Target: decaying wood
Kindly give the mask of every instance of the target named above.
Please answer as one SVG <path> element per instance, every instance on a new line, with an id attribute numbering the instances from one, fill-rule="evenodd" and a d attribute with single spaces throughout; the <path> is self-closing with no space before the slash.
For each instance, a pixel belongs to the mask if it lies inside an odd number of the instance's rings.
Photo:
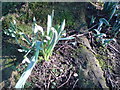
<path id="1" fill-rule="evenodd" d="M 80 47 L 77 53 L 77 56 L 79 56 L 74 58 L 74 59 L 78 59 L 78 62 L 80 62 L 79 65 L 80 66 L 79 71 L 79 84 L 82 85 L 80 84 L 85 83 L 80 87 L 84 88 L 88 87 L 92 88 L 92 84 L 90 84 L 90 82 L 89 83 L 90 86 L 84 86 L 87 85 L 87 81 L 89 81 L 93 82 L 91 83 L 95 84 L 95 88 L 97 86 L 99 86 L 103 88 L 108 88 L 106 84 L 106 83 L 105 79 L 103 75 L 104 75 L 104 73 L 101 68 L 98 61 L 95 56 L 94 54 L 96 54 L 92 49 L 87 38 L 84 35 L 83 37 L 79 37 L 78 41 L 80 45 Z M 81 18 L 80 19 L 81 22 L 79 23 L 86 23 L 86 19 L 85 14 L 86 16 L 85 4 L 81 4 L 84 6 L 81 7 L 81 11 L 79 15 L 80 15 Z M 82 33 L 88 32 L 85 30 L 87 30 L 87 26 L 85 26 L 81 28 L 80 31 Z"/>
<path id="2" fill-rule="evenodd" d="M 79 42 L 86 42 L 81 44 L 80 43 L 80 47 L 79 50 L 80 48 L 79 56 L 82 58 L 78 59 L 79 61 L 80 63 L 81 61 L 80 66 L 81 66 L 80 69 L 81 70 L 83 71 L 84 78 L 87 78 L 92 80 L 95 84 L 99 85 L 103 88 L 107 88 L 106 82 L 104 77 L 103 74 L 104 74 L 100 66 L 98 61 L 95 56 L 92 52 L 91 49 L 86 48 L 89 47 L 91 48 L 89 44 L 89 42 L 86 37 L 80 37 Z M 79 77 L 81 77 L 80 74 Z"/>

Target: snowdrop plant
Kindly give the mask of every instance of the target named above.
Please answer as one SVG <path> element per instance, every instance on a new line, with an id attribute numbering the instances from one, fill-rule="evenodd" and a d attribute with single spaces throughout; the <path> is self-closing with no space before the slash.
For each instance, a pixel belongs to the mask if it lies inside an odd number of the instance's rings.
<path id="1" fill-rule="evenodd" d="M 114 38 L 110 39 L 105 38 L 106 36 L 106 34 L 105 33 L 101 33 L 96 29 L 93 30 L 97 33 L 93 35 L 95 36 L 93 37 L 95 37 L 97 42 L 101 42 L 102 46 L 105 47 L 109 44 L 110 44 L 111 41 L 117 42 L 116 41 Z"/>
<path id="2" fill-rule="evenodd" d="M 117 19 L 119 20 L 116 20 L 112 28 L 111 33 L 115 38 L 117 35 L 120 31 L 120 18 Z"/>
<path id="3" fill-rule="evenodd" d="M 116 42 L 116 39 L 112 38 L 113 39 L 102 39 L 102 44 L 104 47 L 108 45 L 109 44 L 111 44 L 109 43 L 113 41 Z"/>
<path id="4" fill-rule="evenodd" d="M 103 24 L 107 25 L 105 26 L 110 26 L 109 22 L 104 18 L 100 18 L 99 21 L 99 25 L 97 29 L 99 31 L 101 31 Z"/>
<path id="5" fill-rule="evenodd" d="M 42 27 L 37 25 L 36 23 L 33 25 L 36 25 L 32 27 L 34 27 L 36 31 L 33 33 L 39 35 L 37 33 L 39 29 L 42 35 L 41 36 L 42 40 L 42 44 L 41 48 L 42 48 L 41 52 L 45 60 L 49 60 L 50 55 L 51 56 L 55 46 L 58 42 L 59 40 L 63 40 L 74 39 L 74 37 L 68 37 L 64 38 L 62 37 L 66 35 L 66 31 L 64 30 L 65 26 L 65 20 L 62 20 L 64 21 L 60 24 L 62 25 L 55 25 L 53 28 L 52 21 L 53 23 L 54 11 L 53 11 L 51 15 L 48 15 L 47 26 L 47 31 L 44 30 L 44 32 Z M 36 22 L 35 18 L 34 17 L 34 22 Z"/>
<path id="6" fill-rule="evenodd" d="M 15 87 L 16 88 L 23 88 L 25 84 L 26 81 L 31 73 L 33 68 L 34 68 L 35 65 L 38 60 L 39 53 L 41 53 L 41 56 L 42 54 L 44 60 L 49 60 L 50 55 L 51 56 L 55 46 L 58 42 L 60 40 L 65 40 L 74 39 L 74 37 L 69 37 L 63 38 L 64 35 L 66 35 L 66 31 L 64 30 L 65 26 L 65 21 L 64 19 L 62 23 L 60 24 L 62 25 L 55 25 L 54 28 L 52 24 L 54 15 L 54 10 L 52 11 L 52 15 L 48 15 L 47 26 L 47 30 L 43 30 L 43 28 L 41 26 L 37 25 L 35 17 L 34 16 L 33 21 L 32 28 L 33 36 L 30 40 L 25 34 L 21 32 L 16 33 L 15 31 L 19 30 L 18 29 L 16 25 L 16 23 L 17 22 L 13 21 L 15 23 L 12 23 L 10 27 L 11 33 L 10 31 L 6 33 L 5 31 L 5 34 L 10 35 L 12 35 L 13 33 L 15 40 L 16 40 L 18 44 L 18 45 L 22 48 L 17 50 L 20 52 L 26 52 L 26 54 L 24 56 L 24 61 L 23 59 L 22 63 L 28 63 L 27 69 L 24 71 L 17 83 Z M 18 40 L 17 35 L 18 35 L 22 36 L 29 46 L 31 48 L 28 48 L 24 46 L 23 46 L 19 43 L 18 42 Z M 32 55 L 32 56 L 29 60 L 28 56 L 30 52 Z M 38 36 L 40 36 L 40 40 L 37 39 L 39 39 Z M 38 33 L 39 31 L 40 33 L 40 34 Z"/>
<path id="7" fill-rule="evenodd" d="M 110 26 L 108 21 L 106 19 L 102 18 L 100 18 L 98 28 L 96 29 L 92 29 L 97 33 L 93 35 L 95 36 L 93 37 L 95 37 L 97 42 L 101 42 L 102 46 L 105 47 L 106 46 L 112 41 L 116 42 L 116 40 L 114 38 L 110 39 L 104 38 L 107 36 L 105 35 L 107 34 L 103 33 L 100 32 L 102 28 L 103 23 L 108 26 Z"/>
<path id="8" fill-rule="evenodd" d="M 108 14 L 109 19 L 107 20 L 110 21 L 115 14 L 115 13 L 117 10 L 117 8 L 118 2 L 105 2 L 103 7 L 103 11 Z"/>

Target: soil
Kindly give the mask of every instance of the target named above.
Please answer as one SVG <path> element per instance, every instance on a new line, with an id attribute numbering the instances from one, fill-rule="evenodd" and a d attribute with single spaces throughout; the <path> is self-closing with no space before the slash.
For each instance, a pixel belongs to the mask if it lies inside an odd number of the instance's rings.
<path id="1" fill-rule="evenodd" d="M 50 57 L 50 61 L 46 61 L 44 60 L 40 62 L 37 63 L 26 83 L 25 88 L 41 88 L 46 90 L 47 89 L 51 89 L 49 88 L 56 89 L 54 88 L 61 89 L 66 88 L 71 90 L 77 88 L 101 88 L 101 86 L 99 85 L 95 85 L 95 83 L 90 80 L 90 77 L 88 81 L 84 75 L 84 73 L 80 73 L 80 65 L 81 61 L 79 59 L 77 55 L 81 55 L 77 52 L 76 54 L 76 51 L 80 48 L 79 44 L 76 44 L 75 46 L 71 44 L 66 44 L 68 43 L 62 45 L 57 45 L 56 49 L 54 51 L 53 56 Z M 97 53 L 104 56 L 105 55 L 107 59 L 106 59 L 102 57 L 101 57 L 103 61 L 105 59 L 105 66 L 102 66 L 101 64 L 102 69 L 104 72 L 104 76 L 107 83 L 107 86 L 110 88 L 117 88 L 117 90 L 120 86 L 120 73 L 119 71 L 120 69 L 119 63 L 120 64 L 119 58 L 120 60 L 119 53 L 117 52 L 112 48 L 108 46 L 109 51 L 104 51 L 103 53 L 99 52 L 100 50 Z M 113 45 L 118 50 L 120 49 L 120 45 L 118 44 L 110 44 Z M 18 68 L 21 68 L 21 71 L 17 73 L 21 73 L 22 74 L 23 69 L 24 71 L 23 65 L 19 65 Z M 96 47 L 96 50 L 102 48 L 100 47 Z M 85 68 L 85 64 L 83 67 Z M 111 58 L 108 58 L 109 57 Z"/>
<path id="2" fill-rule="evenodd" d="M 78 41 L 76 45 L 72 44 L 67 44 L 74 41 L 68 41 L 64 42 L 60 42 L 56 47 L 54 51 L 53 56 L 50 57 L 50 61 L 47 61 L 43 60 L 42 62 L 38 62 L 33 70 L 32 74 L 31 74 L 26 83 L 25 87 L 28 88 L 41 88 L 45 89 L 56 88 L 62 89 L 60 88 L 66 88 L 70 89 L 77 88 L 87 88 L 100 87 L 99 85 L 97 86 L 92 83 L 94 82 L 87 81 L 83 81 L 86 80 L 82 74 L 80 74 L 79 70 L 80 66 L 79 61 L 77 58 L 77 54 L 79 55 L 79 53 L 75 53 L 78 49 L 79 47 Z M 100 58 L 102 58 L 104 65 L 101 65 L 102 69 L 104 72 L 104 76 L 107 83 L 107 86 L 110 88 L 119 88 L 120 86 L 120 71 L 119 73 L 120 67 L 120 57 L 119 53 L 120 49 L 120 45 L 117 43 L 111 43 L 110 45 L 114 46 L 113 47 L 109 46 L 107 51 L 103 48 L 99 47 L 95 47 L 95 50 L 93 49 L 95 51 L 100 55 L 103 56 Z M 9 87 L 14 87 L 14 86 L 16 82 L 19 78 L 22 73 L 25 69 L 25 64 L 20 64 L 16 67 L 21 70 L 19 71 L 12 71 L 10 75 L 12 76 L 8 79 L 8 80 L 1 83 L 3 85 Z M 82 78 L 83 82 L 80 83 L 80 78 Z M 98 58 L 97 58 L 98 60 L 100 59 Z M 60 44 L 63 43 L 62 45 Z M 117 52 L 116 50 L 117 48 Z M 12 70 L 14 70 L 13 68 Z M 8 81 L 9 79 L 9 83 Z"/>
<path id="3" fill-rule="evenodd" d="M 76 39 L 72 41 L 63 41 L 58 43 L 55 48 L 53 54 L 50 58 L 50 61 L 41 60 L 43 61 L 37 63 L 32 72 L 26 83 L 25 88 L 33 88 L 50 89 L 64 89 L 62 88 L 72 89 L 70 90 L 77 88 L 101 88 L 100 84 L 99 84 L 95 82 L 90 78 L 93 73 L 85 71 L 83 70 L 89 70 L 85 68 L 87 67 L 88 69 L 86 62 L 82 62 L 81 55 L 79 48 L 81 48 L 80 44 L 78 39 Z M 96 43 L 89 41 L 91 46 L 91 49 L 95 51 L 98 54 L 96 55 L 95 55 L 103 72 L 101 73 L 103 74 L 108 87 L 111 89 L 114 88 L 119 89 L 120 87 L 120 54 L 120 43 L 119 41 L 120 39 L 118 35 L 117 40 L 119 42 L 115 43 L 110 43 L 107 47 L 107 49 L 102 47 L 102 46 L 97 43 Z M 25 69 L 27 64 L 21 64 L 22 56 L 25 54 L 18 53 L 17 48 L 19 47 L 15 44 L 14 44 L 11 42 L 12 40 L 8 42 L 9 37 L 5 37 L 3 40 L 3 44 L 2 47 L 5 52 L 3 52 L 3 59 L 5 59 L 5 60 L 2 67 L 4 67 L 3 71 L 3 75 L 4 79 L 0 84 L 3 87 L 13 88 L 21 75 Z M 84 22 L 85 15 L 83 14 L 82 21 L 80 23 Z M 78 14 L 76 15 L 80 15 L 80 11 L 76 13 Z M 83 35 L 89 37 L 89 34 L 88 34 Z M 85 76 L 85 72 L 87 75 L 89 76 Z M 82 27 L 83 32 L 84 34 L 84 30 Z M 72 42 L 77 42 L 73 44 Z M 8 66 L 6 68 L 6 65 L 10 65 Z M 86 50 L 89 48 L 86 47 L 84 48 L 87 48 Z M 82 70 L 79 68 L 82 67 Z M 90 38 L 87 39 L 90 40 Z M 111 45 L 113 46 L 111 47 L 110 45 Z M 81 20 L 77 21 L 78 22 Z"/>

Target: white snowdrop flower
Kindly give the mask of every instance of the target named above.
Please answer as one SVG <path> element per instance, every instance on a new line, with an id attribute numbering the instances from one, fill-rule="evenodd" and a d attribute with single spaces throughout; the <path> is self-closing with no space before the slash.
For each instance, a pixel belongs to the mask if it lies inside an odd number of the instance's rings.
<path id="1" fill-rule="evenodd" d="M 48 40 L 52 39 L 48 36 L 46 36 L 46 39 Z"/>
<path id="2" fill-rule="evenodd" d="M 33 20 L 35 23 L 36 20 L 34 16 Z"/>
<path id="3" fill-rule="evenodd" d="M 15 33 L 16 35 L 16 31 L 12 31 Z"/>
<path id="4" fill-rule="evenodd" d="M 19 52 L 23 52 L 23 50 L 22 49 L 18 49 Z"/>
<path id="5" fill-rule="evenodd" d="M 16 24 L 16 22 L 17 21 L 13 20 L 13 23 Z"/>
<path id="6" fill-rule="evenodd" d="M 9 29 L 8 28 L 9 32 L 13 32 L 11 31 L 13 30 Z"/>
<path id="7" fill-rule="evenodd" d="M 25 59 L 21 62 L 23 63 L 28 62 L 26 63 L 30 63 L 30 61 L 26 56 Z"/>
<path id="8" fill-rule="evenodd" d="M 120 5 L 116 5 L 116 8 L 119 9 L 120 9 Z"/>
<path id="9" fill-rule="evenodd" d="M 44 35 L 43 28 L 40 26 L 36 24 L 35 25 L 34 33 L 37 33 L 39 30 L 42 34 L 43 35 Z"/>
<path id="10" fill-rule="evenodd" d="M 48 41 L 46 40 L 42 41 L 46 43 Z"/>
<path id="11" fill-rule="evenodd" d="M 37 25 L 35 25 L 34 31 L 35 35 L 38 31 Z"/>
<path id="12" fill-rule="evenodd" d="M 54 32 L 57 30 L 53 27 L 51 27 L 51 30 Z"/>

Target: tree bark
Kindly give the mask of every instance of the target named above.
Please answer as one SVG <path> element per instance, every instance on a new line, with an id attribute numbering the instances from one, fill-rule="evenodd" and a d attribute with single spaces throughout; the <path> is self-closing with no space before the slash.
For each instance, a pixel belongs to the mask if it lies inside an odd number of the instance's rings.
<path id="1" fill-rule="evenodd" d="M 84 35 L 83 37 L 79 37 L 78 41 L 80 44 L 79 52 L 77 52 L 79 56 L 78 59 L 80 63 L 78 64 L 80 65 L 79 72 L 79 80 L 80 78 L 79 82 L 80 86 L 84 88 L 85 87 L 94 87 L 98 86 L 97 87 L 99 86 L 103 88 L 108 88 L 106 84 L 106 83 L 105 79 L 103 75 L 104 75 L 104 73 L 101 68 L 98 61 L 93 53 L 93 50 L 92 50 L 88 40 Z M 86 3 L 81 3 L 81 7 L 80 9 L 81 13 L 80 11 L 79 16 L 81 25 L 83 23 L 87 25 L 86 22 L 86 13 L 85 4 L 88 4 Z M 87 31 L 87 26 L 83 26 L 85 27 L 80 28 L 80 32 L 82 33 L 87 32 L 86 29 Z M 81 84 L 82 81 L 82 86 Z M 76 57 L 75 59 L 77 59 Z M 81 76 L 82 75 L 84 76 Z"/>

